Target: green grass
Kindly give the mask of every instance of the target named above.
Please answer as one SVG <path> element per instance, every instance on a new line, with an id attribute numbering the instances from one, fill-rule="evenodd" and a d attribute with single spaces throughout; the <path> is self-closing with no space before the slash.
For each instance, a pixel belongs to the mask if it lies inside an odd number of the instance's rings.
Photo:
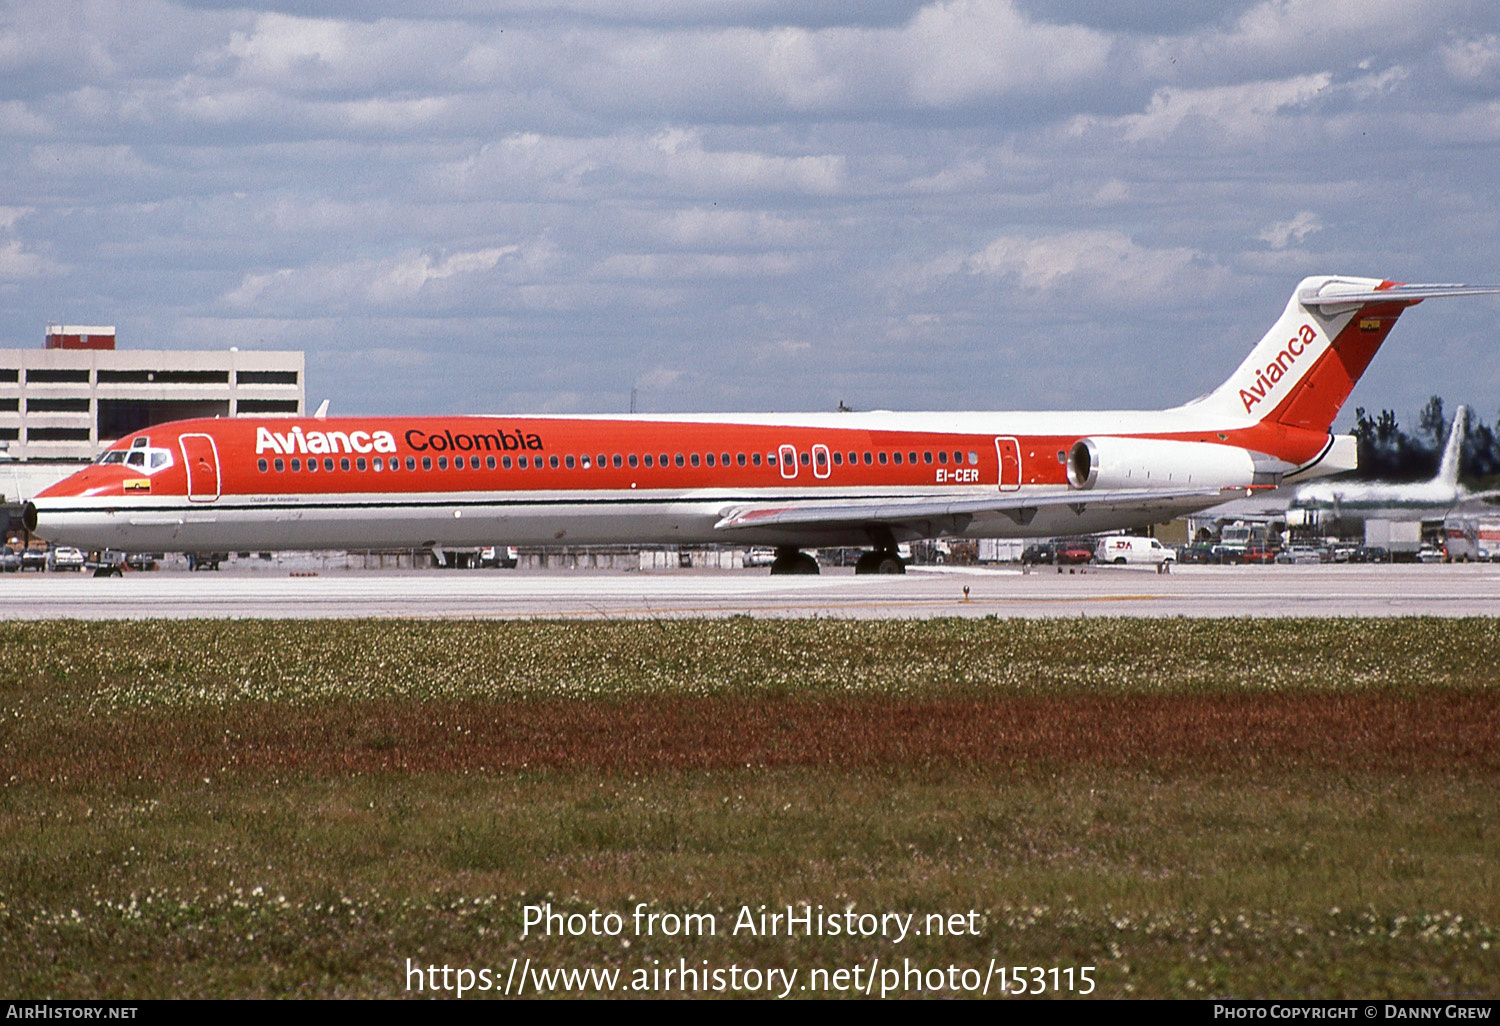
<path id="1" fill-rule="evenodd" d="M 37 624 L 0 626 L 0 991 L 19 997 L 405 996 L 407 962 L 507 972 L 513 958 L 547 967 L 644 968 L 693 964 L 835 969 L 904 960 L 923 967 L 1094 966 L 1098 996 L 1403 996 L 1499 994 L 1500 699 L 1495 686 L 1500 634 L 1492 621 L 853 622 L 732 620 L 610 624 L 406 623 Z M 728 936 L 739 908 L 793 904 L 871 912 L 980 913 L 980 936 L 870 938 Z M 625 937 L 520 937 L 523 906 L 550 902 L 561 911 L 615 911 L 628 923 Z M 629 915 L 642 900 L 657 912 L 713 914 L 721 930 L 710 938 L 632 937 Z"/>

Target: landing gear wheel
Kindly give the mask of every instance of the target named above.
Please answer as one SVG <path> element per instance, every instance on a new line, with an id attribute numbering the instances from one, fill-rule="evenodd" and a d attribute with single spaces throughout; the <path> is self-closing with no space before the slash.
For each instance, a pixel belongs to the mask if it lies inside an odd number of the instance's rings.
<path id="1" fill-rule="evenodd" d="M 808 575 L 817 575 L 820 571 L 818 564 L 812 556 L 794 549 L 778 549 L 776 556 L 770 568 L 770 575 L 787 575 L 791 574 Z"/>
<path id="2" fill-rule="evenodd" d="M 905 563 L 893 552 L 881 550 L 864 552 L 859 558 L 855 567 L 855 574 L 905 574 Z"/>

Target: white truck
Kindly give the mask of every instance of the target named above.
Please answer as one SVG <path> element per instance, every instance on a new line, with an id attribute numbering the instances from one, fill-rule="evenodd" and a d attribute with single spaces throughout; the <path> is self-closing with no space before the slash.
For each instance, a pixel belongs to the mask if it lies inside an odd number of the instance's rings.
<path id="1" fill-rule="evenodd" d="M 1445 548 L 1448 560 L 1453 562 L 1486 561 L 1500 560 L 1500 518 L 1468 515 L 1453 515 L 1444 519 Z"/>
<path id="2" fill-rule="evenodd" d="M 1364 543 L 1366 547 L 1377 547 L 1385 549 L 1392 559 L 1414 559 L 1422 546 L 1422 522 L 1415 520 L 1367 519 L 1364 524 Z"/>
<path id="3" fill-rule="evenodd" d="M 1108 536 L 1099 539 L 1096 545 L 1094 557 L 1097 562 L 1116 565 L 1137 564 L 1157 565 L 1175 562 L 1177 557 L 1176 549 L 1163 546 L 1156 539 L 1130 536 Z"/>

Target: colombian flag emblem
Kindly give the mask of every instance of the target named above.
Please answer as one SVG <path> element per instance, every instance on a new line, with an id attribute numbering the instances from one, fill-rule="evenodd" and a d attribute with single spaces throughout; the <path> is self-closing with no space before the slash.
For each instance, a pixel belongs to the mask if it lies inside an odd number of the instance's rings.
<path id="1" fill-rule="evenodd" d="M 149 478 L 134 478 L 125 480 L 123 485 L 126 492 L 151 492 L 151 483 Z"/>

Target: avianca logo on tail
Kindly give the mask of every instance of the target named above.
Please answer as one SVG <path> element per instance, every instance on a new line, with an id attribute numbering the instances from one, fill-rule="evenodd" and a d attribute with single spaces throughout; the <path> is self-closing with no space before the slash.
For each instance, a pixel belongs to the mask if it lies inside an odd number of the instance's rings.
<path id="1" fill-rule="evenodd" d="M 1255 381 L 1249 389 L 1241 388 L 1239 394 L 1247 413 L 1252 412 L 1252 407 L 1268 397 L 1275 389 L 1278 382 L 1288 375 L 1290 369 L 1317 339 L 1317 334 L 1311 326 L 1304 324 L 1295 336 L 1290 339 L 1273 361 L 1257 374 Z"/>
<path id="2" fill-rule="evenodd" d="M 257 429 L 256 454 L 270 452 L 280 454 L 318 454 L 344 452 L 367 453 L 371 452 L 392 453 L 398 451 L 395 440 L 391 432 L 380 430 L 372 432 L 310 431 L 305 433 L 299 425 L 288 434 L 277 434 L 262 426 Z"/>

